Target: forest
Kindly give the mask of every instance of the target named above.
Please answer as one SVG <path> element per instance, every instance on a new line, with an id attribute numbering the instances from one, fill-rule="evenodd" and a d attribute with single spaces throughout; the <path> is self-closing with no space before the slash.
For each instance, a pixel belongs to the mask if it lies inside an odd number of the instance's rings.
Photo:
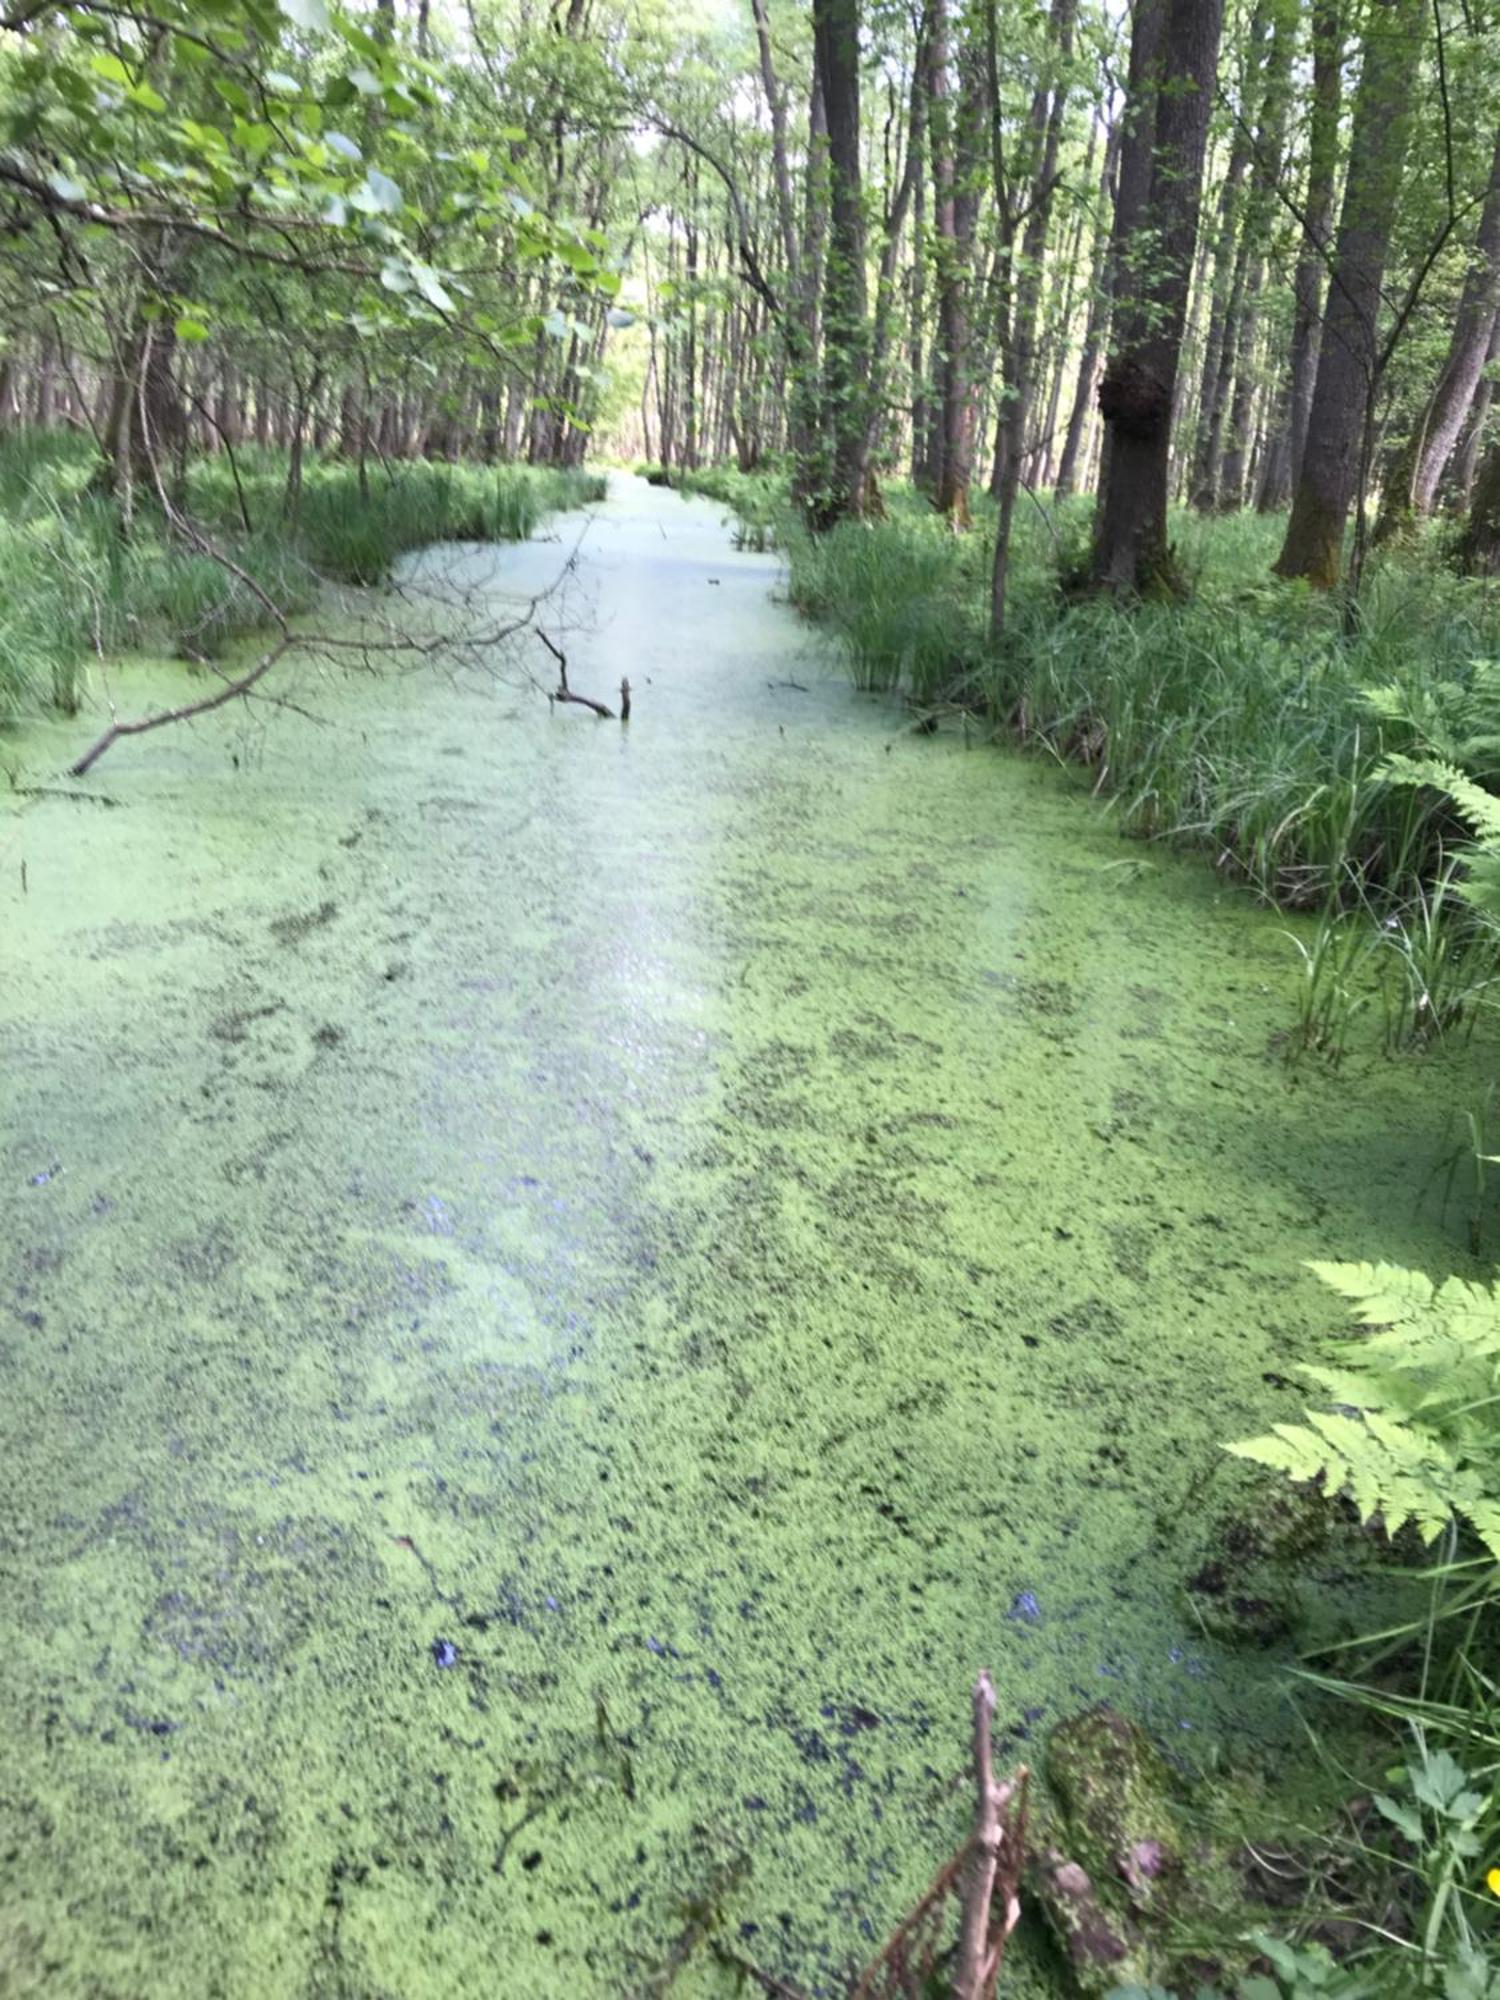
<path id="1" fill-rule="evenodd" d="M 0 1433 L 12 1497 L 0 1543 L 11 1745 L 0 1793 L 0 1993 L 277 2000 L 768 1995 L 869 2000 L 1500 2000 L 1500 1105 L 1500 19 L 1487 0 L 225 0 L 0 0 Z"/>

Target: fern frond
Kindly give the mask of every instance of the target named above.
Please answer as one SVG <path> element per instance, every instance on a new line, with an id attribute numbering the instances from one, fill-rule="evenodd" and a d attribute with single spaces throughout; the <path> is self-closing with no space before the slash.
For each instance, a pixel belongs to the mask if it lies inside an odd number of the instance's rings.
<path id="1" fill-rule="evenodd" d="M 1231 1445 L 1232 1452 L 1307 1484 L 1321 1481 L 1327 1493 L 1346 1492 L 1364 1519 L 1379 1518 L 1393 1536 L 1410 1523 L 1429 1547 L 1457 1518 L 1466 1522 L 1493 1553 L 1500 1554 L 1500 1298 L 1493 1287 L 1454 1277 L 1437 1287 L 1423 1274 L 1388 1265 L 1318 1263 L 1311 1268 L 1349 1303 L 1360 1330 L 1334 1342 L 1329 1365 L 1304 1364 L 1302 1371 L 1334 1407 L 1306 1412 L 1304 1424 L 1278 1424 L 1270 1434 Z"/>
<path id="2" fill-rule="evenodd" d="M 1335 1263 L 1312 1260 L 1308 1266 L 1321 1281 L 1359 1308 L 1355 1316 L 1365 1325 L 1381 1325 L 1403 1320 L 1431 1304 L 1436 1289 L 1423 1273 L 1383 1263 Z"/>
<path id="3" fill-rule="evenodd" d="M 1380 766 L 1377 775 L 1395 783 L 1427 786 L 1447 793 L 1459 813 L 1484 841 L 1500 843 L 1500 800 L 1477 784 L 1454 763 L 1435 758 L 1420 760 L 1393 754 Z"/>

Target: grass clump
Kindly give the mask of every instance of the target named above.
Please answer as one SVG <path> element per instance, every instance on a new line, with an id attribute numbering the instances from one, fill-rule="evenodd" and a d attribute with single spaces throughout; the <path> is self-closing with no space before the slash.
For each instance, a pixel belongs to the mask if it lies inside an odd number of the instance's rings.
<path id="1" fill-rule="evenodd" d="M 357 467 L 309 455 L 295 496 L 288 493 L 286 453 L 254 448 L 197 460 L 188 467 L 183 511 L 233 564 L 230 569 L 147 509 L 139 508 L 128 533 L 116 502 L 101 488 L 99 458 L 90 441 L 74 433 L 22 431 L 0 441 L 0 723 L 50 704 L 69 712 L 76 707 L 85 659 L 156 646 L 187 660 L 209 660 L 269 621 L 267 599 L 287 616 L 310 610 L 322 582 L 371 587 L 385 583 L 398 556 L 440 540 L 525 540 L 549 513 L 601 499 L 605 482 L 591 473 L 543 467 L 405 463 L 361 476 Z"/>

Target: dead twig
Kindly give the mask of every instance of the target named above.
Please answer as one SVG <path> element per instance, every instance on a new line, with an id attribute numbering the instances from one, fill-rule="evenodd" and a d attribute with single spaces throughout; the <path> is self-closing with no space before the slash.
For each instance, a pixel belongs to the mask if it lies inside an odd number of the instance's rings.
<path id="1" fill-rule="evenodd" d="M 1013 1778 L 997 1784 L 992 1764 L 992 1725 L 996 1695 L 987 1669 L 980 1674 L 974 1691 L 974 1757 L 977 1785 L 976 1819 L 964 1892 L 958 1964 L 953 1987 L 954 2000 L 991 2000 L 1006 1946 L 1020 1916 L 1018 1888 L 1023 1857 L 1027 1771 L 1023 1766 Z M 993 1909 L 998 1889 L 999 1911 Z"/>
<path id="2" fill-rule="evenodd" d="M 951 1988 L 953 2000 L 992 2000 L 1007 1944 L 1020 1916 L 1019 1883 L 1024 1864 L 1028 1773 L 1024 1766 L 1002 1784 L 995 1781 L 992 1758 L 992 1725 L 996 1694 L 987 1670 L 978 1677 L 973 1696 L 973 1751 L 977 1796 L 974 1832 L 961 1849 L 952 1856 L 858 1981 L 851 2000 L 913 2000 L 925 1993 L 946 1945 L 946 1906 L 951 1895 L 960 1901 L 960 1921 L 956 1968 Z"/>
<path id="3" fill-rule="evenodd" d="M 566 656 L 560 648 L 539 628 L 535 634 L 557 662 L 559 671 L 559 687 L 548 697 L 555 701 L 584 706 L 603 719 L 614 719 L 614 711 L 594 699 L 571 691 L 568 685 Z M 625 718 L 628 719 L 628 682 L 622 688 L 625 706 Z"/>

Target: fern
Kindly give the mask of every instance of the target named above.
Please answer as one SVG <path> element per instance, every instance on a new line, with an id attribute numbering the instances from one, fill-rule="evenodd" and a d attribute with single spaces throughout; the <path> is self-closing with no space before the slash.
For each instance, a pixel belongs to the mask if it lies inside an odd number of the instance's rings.
<path id="1" fill-rule="evenodd" d="M 1278 1424 L 1271 1433 L 1228 1446 L 1236 1455 L 1351 1498 L 1363 1518 L 1379 1518 L 1392 1536 L 1410 1523 L 1429 1546 L 1456 1520 L 1466 1523 L 1491 1553 L 1500 1558 L 1500 1298 L 1494 1288 L 1452 1278 L 1438 1288 L 1424 1274 L 1389 1265 L 1316 1263 L 1310 1268 L 1346 1300 L 1361 1331 L 1333 1342 L 1329 1365 L 1306 1365 L 1301 1372 L 1318 1385 L 1332 1408 L 1306 1411 L 1302 1424 Z"/>
<path id="2" fill-rule="evenodd" d="M 1477 659 L 1470 663 L 1469 680 L 1437 679 L 1421 675 L 1364 688 L 1365 704 L 1382 723 L 1394 726 L 1381 733 L 1394 740 L 1404 739 L 1426 758 L 1462 768 L 1468 775 L 1490 776 L 1500 765 L 1500 661 Z"/>

